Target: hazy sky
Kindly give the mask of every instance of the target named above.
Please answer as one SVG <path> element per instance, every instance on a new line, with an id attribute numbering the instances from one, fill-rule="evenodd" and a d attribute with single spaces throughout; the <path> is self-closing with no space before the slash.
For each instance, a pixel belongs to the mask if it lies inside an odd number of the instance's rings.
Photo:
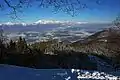
<path id="1" fill-rule="evenodd" d="M 51 8 L 38 8 L 37 6 L 33 6 L 37 4 L 35 3 L 32 4 L 34 5 L 30 8 L 26 9 L 24 9 L 24 12 L 20 14 L 18 14 L 20 18 L 21 17 L 22 20 L 28 23 L 34 22 L 41 19 L 48 20 L 50 19 L 55 20 L 62 20 L 77 21 L 92 22 L 109 22 L 113 21 L 118 14 L 119 14 L 120 10 L 120 0 L 101 0 L 102 2 L 102 4 L 98 5 L 95 3 L 93 2 L 96 0 L 83 0 L 88 6 L 89 8 L 81 10 L 79 14 L 80 15 L 78 15 L 74 17 L 71 17 L 73 16 L 67 14 L 64 12 L 58 12 L 57 14 L 53 13 Z M 9 16 L 5 14 L 9 13 L 10 9 L 6 7 L 6 9 L 2 11 L 0 11 L 0 23 L 11 21 L 11 17 L 10 19 Z M 2 0 L 0 0 L 0 3 L 4 4 Z M 16 0 L 11 0 L 14 1 Z"/>

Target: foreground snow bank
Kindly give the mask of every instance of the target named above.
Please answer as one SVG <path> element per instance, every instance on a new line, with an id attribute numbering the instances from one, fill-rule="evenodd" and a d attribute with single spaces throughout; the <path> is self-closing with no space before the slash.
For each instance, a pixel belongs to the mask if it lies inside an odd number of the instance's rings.
<path id="1" fill-rule="evenodd" d="M 7 65 L 0 65 L 0 80 L 79 80 L 83 79 L 86 80 L 87 78 L 87 80 L 91 79 L 89 80 L 94 79 L 99 79 L 103 80 L 103 79 L 107 80 L 111 79 L 109 80 L 117 80 L 117 79 L 119 80 L 120 79 L 119 76 L 120 72 L 117 72 L 118 75 L 117 76 L 110 74 L 104 73 L 106 72 L 90 71 L 86 70 L 72 69 L 34 69 L 30 68 L 22 67 Z M 116 74 L 116 72 L 112 73 L 115 74 Z"/>
<path id="2" fill-rule="evenodd" d="M 120 79 L 120 76 L 115 76 L 111 74 L 108 74 L 104 72 L 92 71 L 82 70 L 76 69 L 72 69 L 71 72 L 73 73 L 77 73 L 78 74 L 77 78 L 81 80 L 82 79 L 94 79 L 107 80 L 116 80 Z M 112 72 L 111 71 L 111 73 L 112 73 Z"/>

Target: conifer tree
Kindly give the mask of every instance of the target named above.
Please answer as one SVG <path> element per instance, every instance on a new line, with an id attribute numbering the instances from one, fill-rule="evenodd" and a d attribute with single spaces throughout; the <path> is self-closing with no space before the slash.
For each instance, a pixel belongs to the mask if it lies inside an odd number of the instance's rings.
<path id="1" fill-rule="evenodd" d="M 16 53 L 16 43 L 12 40 L 10 40 L 8 47 L 9 52 L 12 53 Z"/>
<path id="2" fill-rule="evenodd" d="M 27 50 L 27 44 L 24 38 L 20 37 L 19 38 L 17 44 L 16 48 L 17 46 L 17 51 L 20 53 L 24 53 L 25 50 Z"/>

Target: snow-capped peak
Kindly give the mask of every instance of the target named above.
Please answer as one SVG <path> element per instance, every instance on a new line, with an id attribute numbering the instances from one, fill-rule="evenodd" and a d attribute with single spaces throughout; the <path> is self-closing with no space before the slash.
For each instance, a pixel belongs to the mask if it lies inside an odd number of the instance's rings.
<path id="1" fill-rule="evenodd" d="M 5 23 L 1 23 L 0 25 L 13 25 L 15 24 L 11 22 L 7 22 Z"/>
<path id="2" fill-rule="evenodd" d="M 86 24 L 88 22 L 82 22 L 70 21 L 64 21 L 52 20 L 39 20 L 33 23 L 36 24 Z"/>
<path id="3" fill-rule="evenodd" d="M 61 23 L 61 21 L 53 20 L 39 20 L 33 23 L 38 24 L 57 24 Z"/>
<path id="4" fill-rule="evenodd" d="M 31 25 L 44 24 L 64 24 L 62 25 L 67 24 L 73 25 L 76 24 L 86 24 L 88 22 L 84 22 L 70 21 L 65 21 L 51 20 L 39 20 L 37 21 L 29 24 L 25 23 L 15 23 L 11 22 L 1 23 L 0 25 L 21 25 L 26 26 L 27 25 Z"/>
<path id="5" fill-rule="evenodd" d="M 15 24 L 11 22 L 7 22 L 2 24 L 9 25 L 13 25 Z"/>
<path id="6" fill-rule="evenodd" d="M 87 24 L 89 22 L 75 22 L 78 24 Z"/>
<path id="7" fill-rule="evenodd" d="M 7 22 L 5 23 L 1 23 L 0 25 L 21 25 L 26 26 L 28 24 L 24 23 L 15 23 L 11 22 Z"/>

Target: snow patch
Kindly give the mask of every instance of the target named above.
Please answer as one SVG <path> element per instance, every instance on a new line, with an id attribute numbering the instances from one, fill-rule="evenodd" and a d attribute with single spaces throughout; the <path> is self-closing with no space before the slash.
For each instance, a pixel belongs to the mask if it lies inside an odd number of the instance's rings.
<path id="1" fill-rule="evenodd" d="M 77 73 L 79 75 L 77 77 L 79 80 L 84 79 L 97 79 L 104 80 L 102 79 L 107 80 L 116 80 L 120 79 L 119 76 L 115 76 L 111 74 L 108 74 L 104 72 L 92 71 L 82 70 L 76 69 L 72 69 L 71 72 L 73 73 Z"/>

